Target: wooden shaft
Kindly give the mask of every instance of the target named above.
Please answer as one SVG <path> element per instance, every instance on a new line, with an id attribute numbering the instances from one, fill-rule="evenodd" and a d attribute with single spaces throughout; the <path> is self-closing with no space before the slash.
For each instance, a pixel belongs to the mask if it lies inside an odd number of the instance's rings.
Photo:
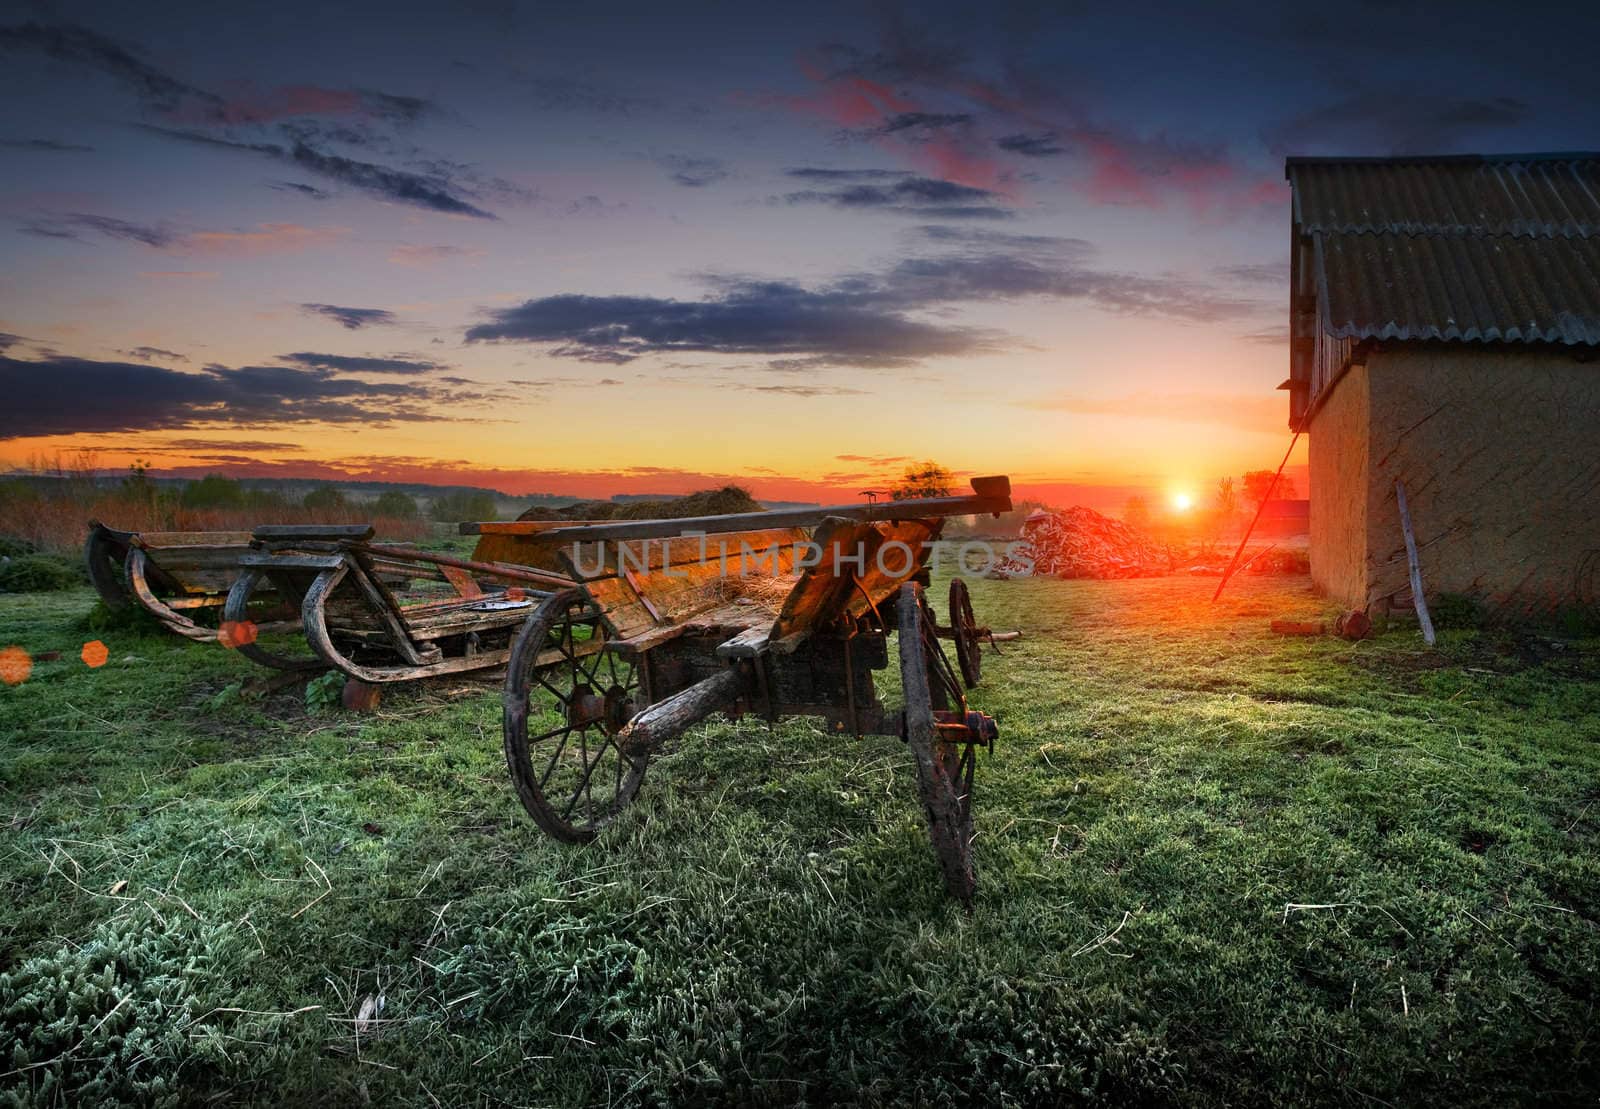
<path id="1" fill-rule="evenodd" d="M 744 672 L 738 668 L 729 668 L 699 682 L 636 715 L 618 734 L 618 745 L 630 755 L 644 754 L 657 749 L 716 712 L 733 704 L 744 690 Z"/>
<path id="2" fill-rule="evenodd" d="M 521 567 L 462 559 L 407 547 L 384 545 L 372 545 L 367 549 L 375 556 L 451 567 L 490 576 L 556 588 L 568 588 L 573 584 L 572 580 L 560 574 Z"/>
<path id="3" fill-rule="evenodd" d="M 892 521 L 1007 512 L 1013 507 L 1008 491 L 1004 494 L 972 495 L 895 501 L 864 505 L 856 504 L 807 509 L 794 509 L 658 520 L 625 521 L 554 528 L 539 527 L 539 539 L 558 543 L 678 537 L 685 534 L 717 534 L 757 529 L 818 526 L 829 515 L 859 522 Z M 461 534 L 480 534 L 478 523 L 460 524 Z M 505 524 L 495 530 L 504 534 Z"/>
<path id="4" fill-rule="evenodd" d="M 1425 601 L 1419 559 L 1403 481 L 1396 480 L 1397 504 L 1402 526 L 1407 557 L 1410 582 L 1414 603 L 1425 641 L 1430 648 L 1435 645 L 1435 632 Z"/>

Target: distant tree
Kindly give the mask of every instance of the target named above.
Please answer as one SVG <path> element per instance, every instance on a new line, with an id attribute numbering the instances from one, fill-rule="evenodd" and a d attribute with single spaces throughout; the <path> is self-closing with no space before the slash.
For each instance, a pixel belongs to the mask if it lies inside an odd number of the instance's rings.
<path id="1" fill-rule="evenodd" d="M 157 491 L 148 474 L 149 462 L 142 460 L 136 460 L 130 465 L 128 475 L 122 479 L 121 490 L 124 497 L 142 506 L 149 507 L 155 504 Z"/>
<path id="2" fill-rule="evenodd" d="M 304 496 L 302 504 L 305 509 L 320 512 L 341 510 L 346 507 L 347 501 L 343 494 L 336 486 L 324 485 L 313 489 Z"/>
<path id="3" fill-rule="evenodd" d="M 951 496 L 954 477 L 951 471 L 931 459 L 907 465 L 900 481 L 891 488 L 892 499 L 919 499 Z"/>
<path id="4" fill-rule="evenodd" d="M 1125 524 L 1137 530 L 1148 530 L 1151 522 L 1151 516 L 1148 501 L 1144 496 L 1136 495 L 1128 498 L 1123 509 L 1122 519 Z"/>
<path id="5" fill-rule="evenodd" d="M 497 518 L 495 495 L 485 491 L 447 493 L 433 498 L 429 512 L 435 520 L 446 522 L 492 521 Z"/>
<path id="6" fill-rule="evenodd" d="M 187 508 L 234 508 L 242 506 L 245 498 L 242 488 L 237 481 L 218 474 L 210 474 L 197 481 L 191 482 L 185 487 L 180 497 L 180 503 Z"/>
<path id="7" fill-rule="evenodd" d="M 380 494 L 372 504 L 372 510 L 375 515 L 388 517 L 413 518 L 419 514 L 417 503 L 410 495 L 398 490 L 389 490 Z"/>
<path id="8" fill-rule="evenodd" d="M 1253 507 L 1259 507 L 1266 499 L 1296 499 L 1296 490 L 1293 480 L 1286 476 L 1279 477 L 1274 487 L 1273 481 L 1274 471 L 1259 470 L 1246 473 L 1243 478 L 1245 497 Z"/>

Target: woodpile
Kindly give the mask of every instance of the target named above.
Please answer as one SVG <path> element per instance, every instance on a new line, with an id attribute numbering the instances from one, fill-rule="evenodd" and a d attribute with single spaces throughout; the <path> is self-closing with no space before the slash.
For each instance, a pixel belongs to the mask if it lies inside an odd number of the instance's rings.
<path id="1" fill-rule="evenodd" d="M 1171 551 L 1134 528 L 1080 505 L 1063 510 L 1034 512 L 1022 526 L 1021 539 L 1025 545 L 1016 558 L 1001 558 L 994 569 L 998 577 L 1029 574 L 1028 561 L 1032 561 L 1031 573 L 1071 578 L 1115 579 L 1166 575 L 1175 568 Z"/>

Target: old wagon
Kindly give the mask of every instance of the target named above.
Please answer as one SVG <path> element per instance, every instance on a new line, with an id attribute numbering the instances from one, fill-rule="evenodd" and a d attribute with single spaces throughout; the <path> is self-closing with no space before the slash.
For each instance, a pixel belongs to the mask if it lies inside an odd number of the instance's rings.
<path id="1" fill-rule="evenodd" d="M 225 626 L 250 626 L 260 594 L 290 599 L 311 655 L 293 659 L 291 666 L 332 666 L 357 681 L 376 684 L 503 667 L 514 635 L 530 611 L 554 591 L 572 586 L 567 577 L 526 566 L 486 563 L 400 545 L 374 543 L 371 525 L 271 525 L 255 528 L 247 548 L 235 557 L 239 570 L 223 607 Z M 285 655 L 272 652 L 252 633 L 233 644 L 247 657 L 268 666 L 284 667 Z"/>
<path id="2" fill-rule="evenodd" d="M 229 641 L 223 611 L 230 589 L 240 575 L 239 559 L 252 550 L 249 532 L 123 532 L 91 519 L 84 548 L 88 577 L 108 609 L 117 610 L 136 604 L 173 633 L 197 642 Z M 253 596 L 247 612 L 254 633 L 282 631 L 298 627 L 298 614 L 270 589 Z M 278 667 L 293 665 L 292 660 L 258 648 L 259 660 Z"/>
<path id="3" fill-rule="evenodd" d="M 572 843 L 590 840 L 636 797 L 651 755 L 716 712 L 821 716 L 836 733 L 900 735 L 910 748 L 929 831 L 948 890 L 964 902 L 973 895 L 972 800 L 976 748 L 995 742 L 995 720 L 968 707 L 966 693 L 980 679 L 979 645 L 997 637 L 976 623 L 963 581 L 951 581 L 946 623 L 937 623 L 926 594 L 930 557 L 947 517 L 1005 512 L 1011 508 L 1008 478 L 975 478 L 971 495 L 795 511 L 526 529 L 526 551 L 559 558 L 574 584 L 546 595 L 528 616 L 511 648 L 504 691 L 504 742 L 511 775 L 522 804 L 545 833 Z M 891 711 L 876 696 L 872 673 L 889 665 L 888 635 L 895 632 L 904 708 Z M 482 534 L 517 535 L 516 525 L 463 525 Z M 956 648 L 954 665 L 943 648 L 947 640 Z"/>

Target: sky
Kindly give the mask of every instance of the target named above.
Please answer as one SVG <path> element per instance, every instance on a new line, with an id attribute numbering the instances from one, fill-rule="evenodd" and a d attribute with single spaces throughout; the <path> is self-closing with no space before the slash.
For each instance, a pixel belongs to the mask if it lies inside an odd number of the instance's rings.
<path id="1" fill-rule="evenodd" d="M 1591 51 L 1600 14 L 1477 4 L 756 4 L 274 3 L 10 4 L 0 22 L 0 470 L 81 451 L 109 470 L 144 461 L 156 472 L 467 483 L 519 494 L 677 493 L 734 480 L 771 499 L 848 500 L 926 457 L 963 474 L 1009 473 L 1021 494 L 1112 508 L 1134 495 L 1205 494 L 1220 476 L 1276 466 L 1286 446 L 1288 191 L 1284 155 L 1578 150 L 1597 146 Z"/>

